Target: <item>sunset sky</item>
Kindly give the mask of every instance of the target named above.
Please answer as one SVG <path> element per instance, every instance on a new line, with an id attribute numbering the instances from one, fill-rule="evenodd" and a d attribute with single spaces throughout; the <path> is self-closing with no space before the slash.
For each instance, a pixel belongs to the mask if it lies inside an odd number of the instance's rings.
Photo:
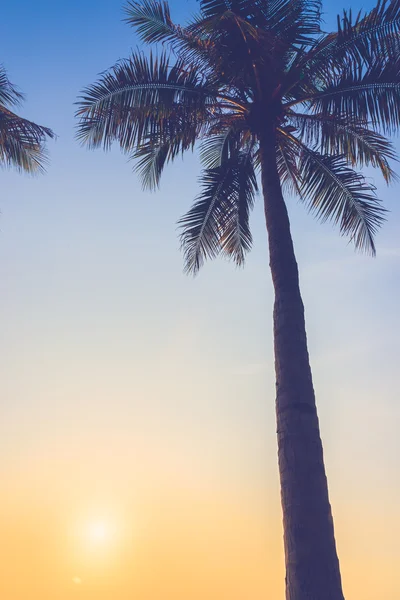
<path id="1" fill-rule="evenodd" d="M 11 78 L 28 96 L 22 114 L 55 130 L 59 139 L 49 145 L 51 163 L 45 176 L 32 178 L 1 170 L 0 204 L 0 533 L 0 600 L 284 600 L 283 550 L 274 417 L 274 376 L 272 346 L 272 293 L 261 201 L 253 213 L 254 248 L 243 271 L 222 260 L 207 264 L 195 280 L 184 275 L 175 223 L 196 195 L 199 164 L 195 154 L 167 170 L 158 194 L 144 193 L 126 158 L 116 148 L 110 153 L 88 152 L 74 141 L 74 103 L 81 89 L 140 42 L 124 22 L 120 0 L 19 0 L 3 0 L 0 27 L 1 59 Z M 391 214 L 377 240 L 377 259 L 357 255 L 330 225 L 318 224 L 294 198 L 288 200 L 305 304 L 310 350 L 346 600 L 400 600 L 400 434 L 399 370 L 400 348 L 400 183 L 387 189 L 378 173 L 370 172 Z M 195 0 L 171 0 L 173 15 L 180 23 L 197 9 Z M 325 2 L 326 28 L 333 27 L 341 3 Z M 356 0 L 350 4 L 355 9 L 374 5 Z"/>

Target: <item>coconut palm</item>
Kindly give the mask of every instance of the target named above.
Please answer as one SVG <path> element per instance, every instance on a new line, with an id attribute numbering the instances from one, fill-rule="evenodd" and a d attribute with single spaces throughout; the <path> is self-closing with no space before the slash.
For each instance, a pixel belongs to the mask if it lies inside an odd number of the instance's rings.
<path id="1" fill-rule="evenodd" d="M 21 103 L 23 96 L 9 80 L 5 69 L 0 64 L 0 165 L 16 168 L 21 171 L 32 173 L 43 171 L 46 163 L 45 139 L 54 137 L 53 133 L 49 128 L 38 125 L 15 114 L 11 109 Z"/>
<path id="2" fill-rule="evenodd" d="M 269 244 L 269 257 L 275 293 L 274 332 L 278 450 L 283 514 L 287 600 L 343 600 L 343 596 L 307 343 L 298 272 L 285 200 L 293 193 L 322 221 L 330 220 L 361 250 L 375 255 L 374 236 L 384 220 L 384 211 L 373 184 L 354 168 L 366 166 L 378 167 L 387 183 L 395 179 L 391 164 L 396 152 L 387 138 L 400 124 L 400 0 L 381 1 L 367 14 L 342 13 L 335 32 L 322 32 L 320 0 L 200 0 L 200 13 L 184 27 L 173 24 L 168 3 L 155 0 L 131 1 L 126 8 L 126 19 L 144 43 L 157 46 L 155 51 L 133 53 L 130 58 L 120 61 L 81 94 L 78 111 L 78 138 L 90 148 L 109 148 L 114 141 L 133 158 L 145 188 L 157 188 L 164 166 L 186 151 L 198 148 L 204 169 L 201 174 L 201 190 L 192 207 L 180 221 L 186 271 L 196 273 L 205 260 L 223 254 L 241 266 L 252 244 L 248 218 L 254 203 L 260 174 Z"/>

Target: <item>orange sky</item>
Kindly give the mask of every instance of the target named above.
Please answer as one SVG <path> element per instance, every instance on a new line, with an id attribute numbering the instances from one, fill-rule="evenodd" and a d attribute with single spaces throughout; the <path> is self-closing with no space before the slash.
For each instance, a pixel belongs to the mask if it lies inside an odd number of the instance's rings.
<path id="1" fill-rule="evenodd" d="M 172 597 L 179 600 L 228 597 L 237 600 L 252 598 L 283 598 L 283 552 L 281 540 L 281 521 L 276 474 L 272 459 L 266 462 L 266 478 L 258 483 L 250 476 L 224 472 L 221 457 L 212 460 L 204 455 L 200 447 L 191 447 L 189 441 L 156 446 L 155 438 L 149 437 L 150 450 L 145 447 L 146 436 L 130 445 L 128 436 L 106 436 L 104 432 L 80 441 L 80 448 L 65 450 L 65 440 L 53 444 L 53 454 L 46 452 L 31 460 L 23 457 L 18 469 L 5 473 L 1 506 L 0 531 L 1 538 L 0 561 L 4 575 L 0 580 L 0 597 L 9 600 L 21 600 L 28 596 L 45 600 L 72 600 L 76 598 L 91 600 L 129 599 L 156 600 L 162 597 Z M 333 464 L 333 500 L 346 598 L 373 600 L 379 597 L 396 600 L 398 548 L 394 529 L 398 526 L 396 502 L 385 499 L 385 511 L 376 510 L 383 490 L 375 490 L 366 500 L 362 490 L 348 480 L 346 471 L 337 474 Z M 99 522 L 105 525 L 105 535 L 101 540 L 91 538 L 91 527 Z M 101 434 L 108 443 L 101 446 Z"/>

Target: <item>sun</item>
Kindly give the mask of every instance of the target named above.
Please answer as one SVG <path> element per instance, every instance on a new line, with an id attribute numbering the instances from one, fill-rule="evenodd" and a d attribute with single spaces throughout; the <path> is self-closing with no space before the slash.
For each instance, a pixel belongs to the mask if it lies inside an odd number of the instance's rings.
<path id="1" fill-rule="evenodd" d="M 110 528 L 105 522 L 100 521 L 94 522 L 89 524 L 88 529 L 88 536 L 91 541 L 95 543 L 102 543 L 107 541 L 110 537 Z"/>
<path id="2" fill-rule="evenodd" d="M 88 523 L 86 532 L 87 540 L 92 544 L 101 546 L 109 544 L 114 536 L 114 531 L 112 525 L 105 521 L 99 520 Z"/>
<path id="3" fill-rule="evenodd" d="M 73 525 L 71 524 L 70 534 L 71 548 L 74 553 L 80 561 L 88 561 L 90 565 L 95 561 L 110 560 L 119 553 L 122 544 L 124 544 L 124 529 L 120 519 L 116 519 L 114 514 L 91 513 L 92 515 L 88 514 L 79 516 Z M 75 580 L 74 584 L 79 585 Z M 80 574 L 75 574 L 77 578 Z"/>

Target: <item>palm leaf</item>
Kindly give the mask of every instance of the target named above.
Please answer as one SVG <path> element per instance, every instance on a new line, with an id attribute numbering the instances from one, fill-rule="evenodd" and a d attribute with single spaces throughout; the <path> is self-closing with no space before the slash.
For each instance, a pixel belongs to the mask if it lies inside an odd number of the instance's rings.
<path id="1" fill-rule="evenodd" d="M 250 147 L 247 152 L 240 153 L 237 158 L 236 176 L 237 180 L 235 193 L 231 198 L 231 207 L 224 219 L 221 230 L 221 238 L 220 242 L 222 254 L 234 260 L 237 266 L 243 266 L 246 253 L 250 251 L 252 246 L 252 237 L 249 224 L 249 219 L 250 211 L 253 207 L 254 203 L 255 194 L 257 190 L 257 181 L 253 166 L 252 153 L 252 148 Z"/>
<path id="2" fill-rule="evenodd" d="M 47 154 L 45 148 L 45 141 L 47 137 L 54 138 L 54 133 L 49 128 L 41 126 L 22 118 L 5 108 L 0 106 L 0 161 L 4 166 L 17 168 L 19 170 L 31 173 L 42 172 L 47 164 Z"/>
<path id="3" fill-rule="evenodd" d="M 181 239 L 185 260 L 185 268 L 187 272 L 197 273 L 206 258 L 214 258 L 221 252 L 230 257 L 238 264 L 242 264 L 246 252 L 251 248 L 251 236 L 248 223 L 249 210 L 253 204 L 256 187 L 256 181 L 251 158 L 248 153 L 242 153 L 224 162 L 219 167 L 204 170 L 200 180 L 202 191 L 192 208 L 180 219 L 179 224 L 182 229 Z"/>
<path id="4" fill-rule="evenodd" d="M 267 15 L 268 23 L 267 27 L 274 32 L 277 38 L 283 39 L 290 44 L 299 46 L 312 44 L 314 40 L 314 35 L 320 34 L 322 7 L 322 2 L 319 0 L 275 0 L 267 3 Z"/>
<path id="5" fill-rule="evenodd" d="M 314 49 L 311 56 L 311 62 L 313 69 L 326 65 L 328 69 L 334 66 L 342 68 L 344 59 L 347 63 L 351 61 L 361 66 L 370 64 L 373 59 L 384 57 L 389 60 L 397 57 L 398 51 L 398 37 L 400 33 L 400 0 L 378 0 L 377 5 L 364 15 L 360 11 L 354 18 L 351 11 L 344 11 L 342 18 L 338 17 L 338 33 L 325 36 Z"/>
<path id="6" fill-rule="evenodd" d="M 0 65 L 0 105 L 4 105 L 4 107 L 8 107 L 18 105 L 22 101 L 24 97 L 22 93 L 18 91 L 16 87 L 9 81 L 6 71 L 2 65 Z"/>
<path id="7" fill-rule="evenodd" d="M 139 145 L 133 153 L 131 157 L 135 162 L 134 170 L 138 173 L 141 180 L 143 189 L 155 190 L 159 186 L 160 180 L 163 170 L 167 163 L 171 162 L 179 155 L 183 155 L 186 150 L 193 149 L 196 141 L 196 131 L 193 130 L 190 124 L 182 124 L 179 133 L 176 129 L 169 138 L 164 135 L 161 140 L 155 136 L 151 136 L 148 141 Z"/>
<path id="8" fill-rule="evenodd" d="M 397 179 L 389 161 L 398 159 L 392 143 L 385 137 L 371 129 L 360 124 L 350 122 L 344 117 L 334 117 L 323 114 L 305 114 L 290 112 L 289 120 L 297 129 L 300 140 L 309 147 L 317 149 L 321 154 L 345 155 L 349 163 L 353 166 L 357 164 L 361 166 L 371 166 L 379 168 L 387 184 Z"/>
<path id="9" fill-rule="evenodd" d="M 399 51 L 400 17 L 400 0 L 378 0 L 377 5 L 365 15 L 360 12 L 353 17 L 352 11 L 344 12 L 342 17 L 338 16 L 338 25 L 337 32 L 327 34 L 323 36 L 296 62 L 295 75 L 298 79 L 299 89 L 304 89 L 304 96 L 307 97 L 311 91 L 312 86 L 319 82 L 324 88 L 332 83 L 332 78 L 350 69 L 359 75 L 378 61 L 382 66 L 397 60 Z"/>
<path id="10" fill-rule="evenodd" d="M 342 234 L 348 236 L 358 249 L 375 254 L 374 236 L 384 220 L 384 211 L 376 195 L 374 186 L 368 183 L 364 177 L 349 167 L 345 156 L 324 156 L 301 145 L 302 150 L 299 161 L 299 170 L 301 174 L 300 187 L 302 194 L 310 209 L 322 221 L 331 220 L 338 225 Z"/>
<path id="11" fill-rule="evenodd" d="M 400 124 L 400 58 L 395 61 L 383 62 L 378 59 L 365 71 L 360 71 L 354 67 L 343 71 L 337 75 L 333 74 L 329 84 L 318 92 L 305 99 L 300 99 L 296 102 L 287 103 L 287 107 L 306 101 L 313 112 L 333 116 L 337 118 L 345 114 L 349 121 L 365 123 L 370 122 L 374 128 L 380 128 L 386 133 L 390 134 L 397 130 Z"/>
<path id="12" fill-rule="evenodd" d="M 291 194 L 297 194 L 301 199 L 302 193 L 299 182 L 300 180 L 300 175 L 298 167 L 298 145 L 293 142 L 292 136 L 287 134 L 287 131 L 283 128 L 279 128 L 277 134 L 277 167 L 279 176 L 283 190 Z"/>
<path id="13" fill-rule="evenodd" d="M 126 20 L 131 26 L 135 28 L 141 40 L 147 44 L 162 43 L 168 43 L 170 48 L 178 55 L 182 57 L 186 63 L 201 65 L 204 71 L 207 67 L 208 49 L 209 45 L 207 40 L 197 35 L 193 26 L 183 27 L 173 23 L 168 2 L 156 0 L 144 0 L 140 2 L 132 0 L 125 6 Z"/>
<path id="14" fill-rule="evenodd" d="M 134 169 L 138 173 L 141 180 L 143 189 L 155 190 L 159 185 L 161 176 L 164 168 L 170 157 L 171 146 L 168 142 L 157 144 L 153 142 L 149 142 L 142 145 L 133 153 L 132 157 L 136 162 Z"/>
<path id="15" fill-rule="evenodd" d="M 179 29 L 172 21 L 168 2 L 160 2 L 156 0 L 141 0 L 143 2 L 129 1 L 124 9 L 127 16 L 125 20 L 130 25 L 134 26 L 141 40 L 149 44 L 160 42 L 175 41 L 179 36 Z"/>
<path id="16" fill-rule="evenodd" d="M 240 0 L 200 0 L 200 8 L 202 15 L 206 18 L 220 17 L 222 15 L 227 12 L 232 12 L 241 15 L 242 13 L 243 2 Z"/>
<path id="17" fill-rule="evenodd" d="M 203 165 L 206 169 L 219 168 L 222 163 L 229 159 L 229 139 L 232 135 L 233 132 L 231 128 L 227 128 L 219 134 L 216 134 L 204 140 L 200 148 L 200 158 Z"/>
<path id="18" fill-rule="evenodd" d="M 253 146 L 254 142 L 254 136 L 249 133 L 246 128 L 244 119 L 239 115 L 230 115 L 230 118 L 220 118 L 215 121 L 211 120 L 209 129 L 208 129 L 200 146 L 200 159 L 204 167 L 207 169 L 219 167 L 222 163 L 237 155 L 239 151 Z"/>
<path id="19" fill-rule="evenodd" d="M 207 109 L 215 103 L 215 91 L 208 86 L 197 68 L 185 65 L 180 59 L 171 66 L 165 53 L 155 58 L 152 52 L 148 58 L 140 54 L 134 54 L 130 59 L 119 62 L 96 83 L 85 89 L 78 103 L 80 107 L 76 113 L 80 120 L 78 127 L 78 139 L 94 148 L 102 145 L 108 149 L 113 141 L 118 141 L 125 151 L 129 151 L 152 135 L 171 137 L 174 125 L 179 129 L 179 123 L 185 122 L 197 127 L 208 117 Z"/>

